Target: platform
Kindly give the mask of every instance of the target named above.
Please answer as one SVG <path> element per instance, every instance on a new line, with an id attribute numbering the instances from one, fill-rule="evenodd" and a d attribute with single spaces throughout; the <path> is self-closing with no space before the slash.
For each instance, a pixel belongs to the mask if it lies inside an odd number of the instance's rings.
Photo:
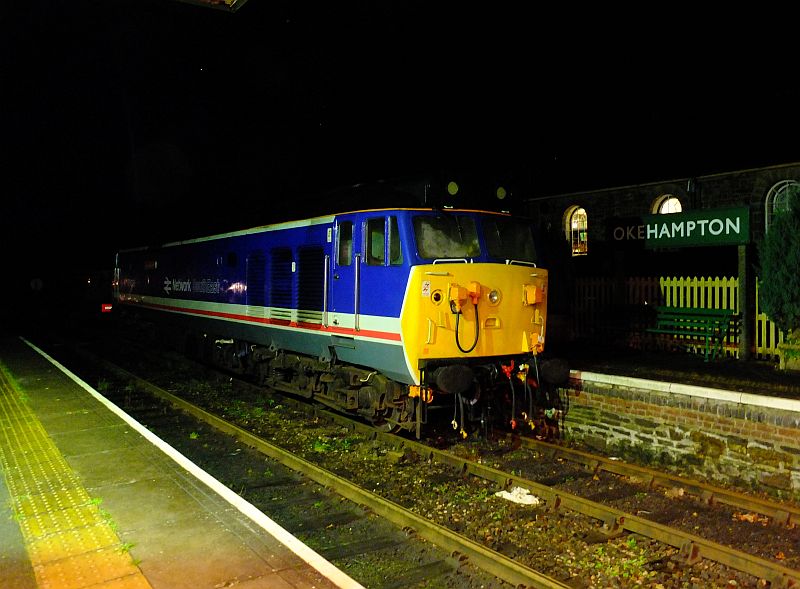
<path id="1" fill-rule="evenodd" d="M 130 589 L 307 588 L 362 587 L 218 481 L 193 464 L 69 372 L 23 339 L 0 337 L 0 587 L 7 589 L 78 589 L 86 587 Z"/>

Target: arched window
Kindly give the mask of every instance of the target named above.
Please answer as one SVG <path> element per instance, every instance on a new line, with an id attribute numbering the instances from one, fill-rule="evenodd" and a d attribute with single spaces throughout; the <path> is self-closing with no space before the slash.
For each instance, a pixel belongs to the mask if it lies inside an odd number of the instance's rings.
<path id="1" fill-rule="evenodd" d="M 679 199 L 673 195 L 669 194 L 660 196 L 654 200 L 651 210 L 653 214 L 665 214 L 678 213 L 682 212 L 682 205 Z"/>
<path id="2" fill-rule="evenodd" d="M 789 198 L 796 190 L 800 190 L 800 183 L 794 180 L 783 180 L 772 186 L 767 195 L 765 202 L 765 233 L 769 230 L 774 214 L 789 210 Z"/>
<path id="3" fill-rule="evenodd" d="M 564 223 L 565 235 L 571 246 L 571 252 L 573 256 L 584 255 L 588 254 L 588 223 L 586 211 L 578 205 L 574 205 L 567 209 L 564 215 Z"/>

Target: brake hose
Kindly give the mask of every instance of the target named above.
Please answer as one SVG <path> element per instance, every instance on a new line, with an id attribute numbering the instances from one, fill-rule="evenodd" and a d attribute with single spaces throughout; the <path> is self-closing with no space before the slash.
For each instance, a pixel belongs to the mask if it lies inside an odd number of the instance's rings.
<path id="1" fill-rule="evenodd" d="M 463 353 L 468 353 L 474 350 L 477 344 L 479 335 L 479 325 L 478 306 L 479 305 L 475 304 L 475 318 L 476 322 L 475 333 L 475 339 L 472 345 L 469 349 L 465 350 L 460 344 L 458 332 L 459 332 L 459 319 L 461 314 L 461 310 L 456 314 L 455 337 L 456 343 L 459 350 Z"/>

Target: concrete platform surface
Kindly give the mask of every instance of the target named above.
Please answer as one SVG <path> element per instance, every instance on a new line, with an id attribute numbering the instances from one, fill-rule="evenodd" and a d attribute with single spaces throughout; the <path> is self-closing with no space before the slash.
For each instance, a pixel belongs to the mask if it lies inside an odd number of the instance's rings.
<path id="1" fill-rule="evenodd" d="M 19 338 L 1 337 L 0 342 L 0 587 L 7 589 L 79 589 L 83 587 L 134 589 L 305 588 L 362 587 L 356 582 L 311 550 L 251 505 L 183 457 L 33 345 Z"/>

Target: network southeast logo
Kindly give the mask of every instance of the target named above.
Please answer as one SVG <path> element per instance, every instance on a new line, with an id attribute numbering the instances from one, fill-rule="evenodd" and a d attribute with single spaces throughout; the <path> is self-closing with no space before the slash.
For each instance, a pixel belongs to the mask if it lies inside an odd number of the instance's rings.
<path id="1" fill-rule="evenodd" d="M 181 279 L 164 277 L 163 289 L 167 295 L 171 295 L 173 292 L 178 293 L 192 292 L 196 293 L 217 294 L 220 292 L 220 285 L 219 280 L 203 279 L 196 280 L 190 279 Z"/>

